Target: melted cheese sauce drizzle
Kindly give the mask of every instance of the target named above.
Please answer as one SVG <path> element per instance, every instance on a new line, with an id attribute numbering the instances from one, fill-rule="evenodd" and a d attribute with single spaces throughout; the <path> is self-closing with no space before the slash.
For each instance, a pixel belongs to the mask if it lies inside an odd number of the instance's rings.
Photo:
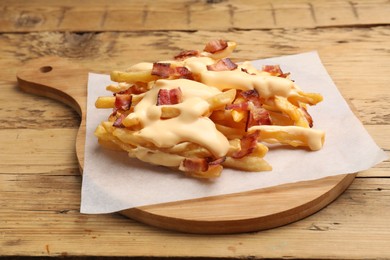
<path id="1" fill-rule="evenodd" d="M 219 157 L 226 155 L 229 149 L 229 141 L 224 135 L 217 130 L 210 118 L 203 116 L 209 112 L 209 103 L 205 100 L 221 92 L 217 88 L 210 87 L 198 82 L 184 79 L 178 79 L 176 80 L 160 80 L 156 81 L 154 86 L 135 107 L 134 112 L 129 115 L 129 117 L 138 118 L 142 124 L 143 128 L 135 134 L 153 143 L 158 147 L 165 148 L 172 147 L 177 144 L 182 142 L 189 141 L 201 145 L 210 151 L 214 156 Z M 157 97 L 159 89 L 170 89 L 180 87 L 183 95 L 181 104 L 157 106 Z M 161 108 L 170 106 L 180 110 L 180 114 L 176 117 L 165 119 L 161 119 Z"/>
<path id="2" fill-rule="evenodd" d="M 215 59 L 208 57 L 191 57 L 181 61 L 160 61 L 178 66 L 186 66 L 192 73 L 200 76 L 200 82 L 183 79 L 169 80 L 157 80 L 151 89 L 137 105 L 129 117 L 139 119 L 143 127 L 140 131 L 135 134 L 151 142 L 158 147 L 165 148 L 172 147 L 183 142 L 193 142 L 206 148 L 216 157 L 225 156 L 229 149 L 229 143 L 226 137 L 216 129 L 215 125 L 209 118 L 203 115 L 208 113 L 209 105 L 206 99 L 217 94 L 226 89 L 255 90 L 264 98 L 269 98 L 275 96 L 289 97 L 298 95 L 300 88 L 289 79 L 271 76 L 265 72 L 259 72 L 248 62 L 242 63 L 235 71 L 208 71 L 206 66 L 216 63 Z M 183 102 L 175 105 L 168 105 L 180 110 L 179 116 L 167 119 L 161 119 L 161 106 L 156 106 L 158 91 L 162 89 L 170 89 L 180 87 L 183 94 Z M 177 155 L 170 157 L 160 152 L 147 149 L 138 149 L 132 152 L 137 157 L 142 160 L 157 164 L 169 166 L 179 165 L 183 157 Z M 323 142 L 324 132 L 317 130 L 291 126 L 285 130 L 296 136 L 303 136 L 311 150 L 321 149 Z M 152 70 L 152 63 L 143 62 L 130 67 L 130 71 Z M 258 130 L 276 131 L 282 129 L 278 126 L 258 126 Z M 241 67 L 245 69 L 248 73 L 242 71 Z"/>

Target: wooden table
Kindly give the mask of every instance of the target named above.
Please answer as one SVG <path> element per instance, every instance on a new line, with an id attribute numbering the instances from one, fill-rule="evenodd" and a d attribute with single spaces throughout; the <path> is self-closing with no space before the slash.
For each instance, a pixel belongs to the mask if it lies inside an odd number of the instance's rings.
<path id="1" fill-rule="evenodd" d="M 236 41 L 240 46 L 234 57 L 238 60 L 256 59 L 317 50 L 326 68 L 342 94 L 351 104 L 362 122 L 379 146 L 389 153 L 390 55 L 390 2 L 385 0 L 367 1 L 320 0 L 316 1 L 222 1 L 218 0 L 196 1 L 90 1 L 0 0 L 0 256 L 118 256 L 260 258 L 342 258 L 349 259 L 372 258 L 390 258 L 390 162 L 386 161 L 366 171 L 360 172 L 348 190 L 331 204 L 317 213 L 295 223 L 266 231 L 229 235 L 196 235 L 167 231 L 145 225 L 116 214 L 98 215 L 84 215 L 79 213 L 81 181 L 75 151 L 75 139 L 80 120 L 78 114 L 67 106 L 53 100 L 24 93 L 17 87 L 16 72 L 27 61 L 47 55 L 56 55 L 82 65 L 95 72 L 109 73 L 113 69 L 122 69 L 136 62 L 169 59 L 180 50 L 198 48 L 210 39 L 223 38 Z"/>

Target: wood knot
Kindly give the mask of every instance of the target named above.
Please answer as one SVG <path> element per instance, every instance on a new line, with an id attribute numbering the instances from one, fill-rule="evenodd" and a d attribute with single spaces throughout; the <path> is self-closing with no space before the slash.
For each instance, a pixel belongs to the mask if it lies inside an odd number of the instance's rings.
<path id="1" fill-rule="evenodd" d="M 34 27 L 44 21 L 44 19 L 41 15 L 32 13 L 22 12 L 15 22 L 15 26 L 18 27 L 27 27 L 29 28 Z"/>

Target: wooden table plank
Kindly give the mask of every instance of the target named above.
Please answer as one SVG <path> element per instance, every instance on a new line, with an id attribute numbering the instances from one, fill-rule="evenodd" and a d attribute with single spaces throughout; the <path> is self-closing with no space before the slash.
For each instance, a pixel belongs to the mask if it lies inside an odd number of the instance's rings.
<path id="1" fill-rule="evenodd" d="M 390 213 L 385 207 L 390 207 L 390 179 L 382 179 L 358 178 L 346 192 L 332 204 L 321 211 L 303 220 L 281 228 L 265 231 L 234 235 L 203 236 L 199 235 L 189 235 L 156 229 L 125 218 L 117 214 L 97 215 L 80 215 L 77 211 L 77 198 L 79 194 L 75 187 L 79 188 L 79 180 L 73 176 L 53 176 L 42 179 L 29 175 L 15 176 L 1 175 L 1 183 L 10 183 L 4 193 L 6 203 L 0 220 L 2 240 L 0 246 L 2 255 L 9 255 L 17 252 L 22 255 L 54 256 L 63 255 L 144 256 L 205 257 L 260 257 L 269 258 L 273 257 L 324 258 L 379 258 L 390 254 L 390 249 L 387 245 L 390 240 L 390 227 L 387 223 Z M 35 199 L 30 205 L 22 202 L 31 198 L 32 193 Z M 18 182 L 11 183 L 13 178 L 19 178 Z M 52 187 L 53 183 L 61 184 L 62 186 Z M 41 203 L 43 197 L 51 198 Z"/>
<path id="2" fill-rule="evenodd" d="M 29 1 L 1 0 L 0 5 L 0 31 L 5 32 L 60 31 L 136 31 L 167 30 L 216 30 L 239 29 L 308 28 L 314 28 L 334 26 L 368 25 L 389 24 L 390 3 L 385 0 L 370 1 L 366 0 L 351 1 L 339 0 L 331 0 L 307 1 L 303 0 L 286 2 L 282 0 L 272 1 L 241 1 L 237 0 L 219 1 L 151 1 L 127 1 L 123 0 L 107 2 L 102 0 L 75 1 L 77 0 L 57 1 L 33 0 Z"/>

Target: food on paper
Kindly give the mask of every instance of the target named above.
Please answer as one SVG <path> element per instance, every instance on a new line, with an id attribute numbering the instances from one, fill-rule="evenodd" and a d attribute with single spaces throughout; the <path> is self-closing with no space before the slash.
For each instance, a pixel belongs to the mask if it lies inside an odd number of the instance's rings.
<path id="1" fill-rule="evenodd" d="M 204 178 L 219 177 L 224 166 L 245 171 L 267 171 L 273 169 L 264 159 L 269 149 L 266 144 L 276 144 L 306 148 L 314 151 L 322 148 L 325 136 L 324 132 L 313 128 L 313 120 L 308 111 L 308 106 L 315 105 L 322 100 L 322 95 L 315 93 L 306 93 L 293 81 L 289 79 L 289 73 L 284 73 L 278 65 L 268 65 L 259 70 L 252 66 L 250 62 L 235 63 L 229 57 L 236 47 L 236 43 L 222 40 L 208 42 L 203 50 L 185 50 L 176 55 L 173 60 L 152 63 L 144 62 L 136 64 L 124 71 L 113 71 L 110 79 L 117 83 L 107 86 L 107 90 L 114 93 L 110 96 L 99 97 L 95 104 L 97 108 L 111 108 L 112 112 L 107 119 L 96 128 L 95 134 L 103 147 L 122 150 L 132 157 L 148 163 L 169 167 L 180 171 L 191 177 Z"/>

